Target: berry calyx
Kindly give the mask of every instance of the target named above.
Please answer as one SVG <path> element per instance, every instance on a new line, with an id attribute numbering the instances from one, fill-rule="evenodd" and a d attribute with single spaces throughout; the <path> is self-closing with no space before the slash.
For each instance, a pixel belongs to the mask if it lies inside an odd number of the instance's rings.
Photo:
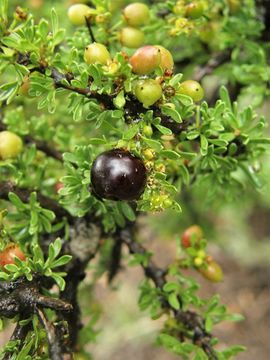
<path id="1" fill-rule="evenodd" d="M 94 160 L 91 171 L 91 181 L 94 193 L 100 198 L 114 200 L 127 200 L 129 201 L 138 199 L 144 190 L 147 178 L 145 165 L 142 160 L 124 149 L 113 149 L 102 153 Z"/>
<path id="2" fill-rule="evenodd" d="M 4 160 L 6 159 L 13 158 L 17 157 L 21 152 L 23 148 L 23 143 L 20 137 L 12 132 L 8 131 L 3 131 L 1 132 L 0 133 L 0 158 Z"/>
<path id="3" fill-rule="evenodd" d="M 119 40 L 123 46 L 130 48 L 137 48 L 141 46 L 143 44 L 144 40 L 144 33 L 140 30 L 133 27 L 126 27 L 122 29 L 121 30 L 118 35 L 119 36 Z"/>
<path id="4" fill-rule="evenodd" d="M 128 25 L 136 27 L 144 25 L 149 21 L 150 13 L 149 15 L 149 10 L 148 6 L 142 3 L 137 2 L 126 6 L 123 11 L 123 15 Z"/>
<path id="5" fill-rule="evenodd" d="M 148 148 L 144 150 L 143 153 L 144 157 L 148 160 L 152 160 L 155 156 L 155 154 L 153 150 L 149 148 Z"/>
<path id="6" fill-rule="evenodd" d="M 222 269 L 218 263 L 213 260 L 209 262 L 208 261 L 206 268 L 202 267 L 201 267 L 198 269 L 201 274 L 207 279 L 213 282 L 219 282 L 223 280 L 223 273 Z"/>
<path id="7" fill-rule="evenodd" d="M 87 64 L 93 64 L 97 63 L 105 65 L 111 60 L 110 54 L 107 49 L 103 44 L 94 42 L 86 47 L 85 50 L 84 55 L 84 59 Z"/>
<path id="8" fill-rule="evenodd" d="M 155 70 L 159 65 L 161 60 L 161 56 L 160 51 L 157 47 L 149 45 L 146 45 L 136 50 L 136 51 L 132 56 L 130 59 L 130 63 L 132 67 L 133 72 L 140 75 L 145 75 L 149 74 Z"/>
<path id="9" fill-rule="evenodd" d="M 68 17 L 70 21 L 73 25 L 84 25 L 86 22 L 86 18 L 92 15 L 94 10 L 88 6 L 84 4 L 75 4 L 71 6 L 70 6 L 68 10 Z"/>
<path id="10" fill-rule="evenodd" d="M 162 97 L 162 89 L 161 85 L 154 80 L 152 79 L 147 79 L 145 80 L 141 80 L 136 83 L 134 91 L 135 95 L 139 101 L 143 104 L 143 106 L 147 108 L 147 107 L 151 106 L 156 102 Z"/>
<path id="11" fill-rule="evenodd" d="M 20 260 L 24 261 L 26 258 L 25 254 L 24 254 L 18 245 L 14 244 L 10 244 L 6 246 L 6 248 L 1 252 L 0 253 L 0 267 L 4 268 L 3 267 L 8 264 L 15 264 L 15 257 L 19 258 Z"/>
<path id="12" fill-rule="evenodd" d="M 196 102 L 201 101 L 204 96 L 204 91 L 202 87 L 197 81 L 191 80 L 187 80 L 180 84 L 179 93 L 182 94 L 189 96 Z"/>
<path id="13" fill-rule="evenodd" d="M 200 226 L 196 225 L 192 225 L 186 229 L 182 235 L 182 246 L 185 248 L 191 247 L 193 242 L 195 244 L 198 243 L 203 237 L 203 232 Z"/>
<path id="14" fill-rule="evenodd" d="M 174 66 L 174 61 L 171 52 L 164 47 L 159 45 L 156 45 L 155 47 L 160 50 L 160 55 L 161 57 L 159 67 L 160 65 L 163 71 L 169 70 L 172 70 Z"/>

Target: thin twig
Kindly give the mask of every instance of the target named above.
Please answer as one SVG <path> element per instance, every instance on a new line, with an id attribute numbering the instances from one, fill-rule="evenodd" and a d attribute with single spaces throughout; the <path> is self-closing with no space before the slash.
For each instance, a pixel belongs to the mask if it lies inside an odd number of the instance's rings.
<path id="1" fill-rule="evenodd" d="M 213 73 L 213 71 L 221 65 L 225 63 L 230 60 L 231 54 L 231 52 L 227 50 L 221 53 L 219 53 L 214 56 L 204 65 L 199 67 L 196 71 L 193 77 L 193 79 L 199 82 L 207 75 L 209 75 Z"/>
<path id="2" fill-rule="evenodd" d="M 94 34 L 92 29 L 91 22 L 91 18 L 86 16 L 85 19 L 87 27 L 89 32 L 90 38 L 92 43 L 96 42 Z"/>
<path id="3" fill-rule="evenodd" d="M 46 331 L 49 347 L 49 351 L 50 359 L 53 360 L 63 360 L 62 351 L 61 344 L 60 346 L 59 340 L 56 335 L 55 328 L 47 319 L 45 314 L 40 308 L 36 307 L 36 313 L 42 326 L 43 326 Z"/>

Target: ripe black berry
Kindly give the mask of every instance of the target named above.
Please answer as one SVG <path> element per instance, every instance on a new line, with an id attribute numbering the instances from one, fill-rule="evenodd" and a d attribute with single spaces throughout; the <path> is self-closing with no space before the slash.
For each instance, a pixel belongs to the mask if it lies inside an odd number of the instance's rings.
<path id="1" fill-rule="evenodd" d="M 137 158 L 129 152 L 123 149 L 114 149 L 101 153 L 94 161 L 91 171 L 91 180 L 94 193 L 101 198 L 113 200 L 137 200 L 144 190 L 146 183 L 146 169 L 141 159 Z"/>

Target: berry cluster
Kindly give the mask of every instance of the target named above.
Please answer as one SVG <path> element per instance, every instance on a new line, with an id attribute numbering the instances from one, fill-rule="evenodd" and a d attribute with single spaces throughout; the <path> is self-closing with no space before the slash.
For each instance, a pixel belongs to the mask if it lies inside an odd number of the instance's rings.
<path id="1" fill-rule="evenodd" d="M 182 235 L 182 246 L 189 258 L 187 259 L 180 260 L 180 266 L 186 267 L 187 266 L 192 266 L 201 273 L 204 277 L 210 281 L 215 282 L 219 282 L 223 280 L 223 273 L 222 269 L 218 263 L 211 256 L 207 255 L 205 251 L 206 243 L 203 232 L 200 226 L 196 225 L 192 225 L 185 230 Z"/>
<path id="2" fill-rule="evenodd" d="M 127 5 L 123 10 L 123 18 L 127 25 L 120 30 L 118 34 L 118 39 L 122 45 L 128 48 L 137 48 L 141 46 L 144 42 L 145 37 L 143 31 L 138 28 L 145 25 L 149 22 L 150 14 L 148 6 L 142 3 L 137 2 Z"/>

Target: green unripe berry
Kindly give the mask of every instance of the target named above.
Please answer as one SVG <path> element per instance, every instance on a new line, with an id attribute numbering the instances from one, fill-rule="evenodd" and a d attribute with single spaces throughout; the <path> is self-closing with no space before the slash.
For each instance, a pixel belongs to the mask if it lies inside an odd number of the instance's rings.
<path id="1" fill-rule="evenodd" d="M 197 256 L 202 259 L 204 259 L 206 256 L 206 254 L 204 250 L 200 250 L 197 252 Z"/>
<path id="2" fill-rule="evenodd" d="M 208 263 L 206 268 L 203 267 L 199 268 L 199 272 L 207 279 L 213 282 L 219 282 L 223 280 L 223 273 L 222 269 L 219 265 L 218 263 L 213 260 L 209 262 Z"/>
<path id="3" fill-rule="evenodd" d="M 204 96 L 204 91 L 202 87 L 197 81 L 191 80 L 187 80 L 180 84 L 179 92 L 182 94 L 189 96 L 196 102 L 201 101 Z"/>
<path id="4" fill-rule="evenodd" d="M 3 160 L 17 157 L 21 152 L 23 147 L 23 143 L 20 137 L 17 135 L 9 131 L 3 131 L 1 132 L 0 133 L 0 156 Z"/>
<path id="5" fill-rule="evenodd" d="M 197 268 L 198 267 L 202 266 L 203 262 L 203 259 L 200 257 L 196 257 L 194 260 L 194 264 Z"/>
<path id="6" fill-rule="evenodd" d="M 144 107 L 148 107 L 151 106 L 161 98 L 162 94 L 162 87 L 155 80 L 151 79 L 146 79 L 148 80 L 141 80 L 136 83 L 135 88 L 135 95 L 139 101 L 143 104 Z"/>
<path id="7" fill-rule="evenodd" d="M 173 13 L 177 15 L 184 16 L 185 12 L 185 6 L 183 1 L 179 1 L 174 5 L 173 9 Z"/>
<path id="8" fill-rule="evenodd" d="M 68 10 L 68 17 L 70 21 L 73 25 L 83 25 L 86 23 L 86 19 L 84 19 L 92 14 L 93 14 L 94 9 L 92 9 L 88 6 L 84 4 L 75 4 L 71 6 L 70 6 Z"/>
<path id="9" fill-rule="evenodd" d="M 234 15 L 235 14 L 240 10 L 242 5 L 240 0 L 228 0 L 228 4 L 230 12 L 230 13 Z"/>
<path id="10" fill-rule="evenodd" d="M 144 33 L 140 30 L 133 27 L 124 27 L 119 33 L 119 39 L 122 45 L 129 48 L 137 48 L 141 46 L 143 44 L 144 40 Z"/>
<path id="11" fill-rule="evenodd" d="M 168 70 L 172 70 L 174 66 L 174 61 L 172 55 L 169 50 L 168 50 L 162 46 L 158 45 L 154 46 L 160 50 L 160 54 L 161 58 L 160 60 L 160 64 L 159 64 L 163 70 L 163 71 Z"/>
<path id="12" fill-rule="evenodd" d="M 202 2 L 196 1 L 196 2 L 194 1 L 186 6 L 186 10 L 185 15 L 190 18 L 192 19 L 196 19 L 202 16 L 204 11 L 204 5 Z"/>
<path id="13" fill-rule="evenodd" d="M 107 64 L 107 62 L 111 60 L 110 54 L 107 49 L 103 44 L 99 43 L 95 43 L 88 45 L 85 49 L 84 55 L 84 59 L 87 64 L 93 64 L 97 63 L 105 65 Z"/>
<path id="14" fill-rule="evenodd" d="M 161 60 L 161 56 L 160 51 L 157 47 L 149 45 L 140 48 L 134 53 L 130 59 L 130 63 L 132 67 L 133 72 L 140 75 L 145 75 L 149 74 L 155 70 L 159 65 Z"/>
<path id="15" fill-rule="evenodd" d="M 145 136 L 150 137 L 153 135 L 153 131 L 151 126 L 149 125 L 145 125 L 142 130 L 142 131 Z"/>
<path id="16" fill-rule="evenodd" d="M 168 198 L 167 198 L 165 199 L 164 199 L 163 203 L 163 207 L 166 209 L 171 207 L 173 203 L 172 199 Z"/>
<path id="17" fill-rule="evenodd" d="M 137 27 L 145 24 L 149 21 L 149 17 L 150 15 L 148 6 L 142 3 L 136 2 L 138 3 L 133 3 L 125 7 L 123 11 L 123 15 L 128 25 Z"/>

